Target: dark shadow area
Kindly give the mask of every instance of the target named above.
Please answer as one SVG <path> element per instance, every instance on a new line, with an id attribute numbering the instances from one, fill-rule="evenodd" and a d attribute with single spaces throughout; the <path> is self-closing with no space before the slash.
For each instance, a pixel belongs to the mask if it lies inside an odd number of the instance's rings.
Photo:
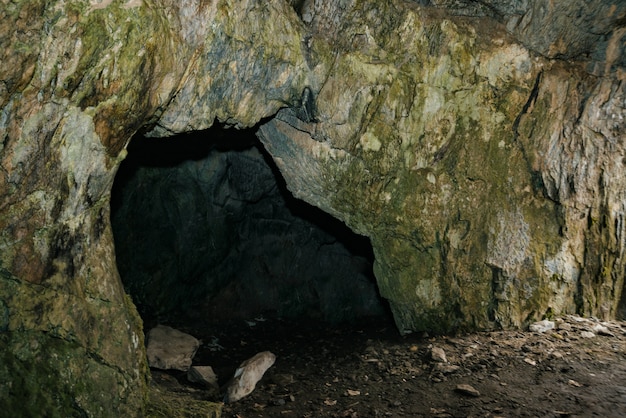
<path id="1" fill-rule="evenodd" d="M 189 324 L 199 321 L 204 324 L 218 324 L 232 321 L 270 318 L 290 321 L 297 319 L 335 324 L 356 322 L 368 317 L 393 324 L 387 304 L 379 295 L 372 270 L 374 256 L 368 238 L 354 233 L 344 224 L 321 210 L 293 197 L 274 163 L 255 136 L 255 131 L 216 128 L 168 138 L 134 137 L 129 146 L 127 158 L 120 167 L 113 187 L 111 205 L 118 268 L 124 284 L 148 327 L 156 323 Z"/>

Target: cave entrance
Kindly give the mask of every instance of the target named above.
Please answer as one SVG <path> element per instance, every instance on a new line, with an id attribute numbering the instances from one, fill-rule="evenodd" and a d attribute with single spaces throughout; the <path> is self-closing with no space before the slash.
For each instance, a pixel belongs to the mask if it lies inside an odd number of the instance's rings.
<path id="1" fill-rule="evenodd" d="M 128 156 L 119 169 L 112 192 L 112 221 L 118 267 L 124 285 L 137 307 L 147 328 L 157 323 L 176 324 L 191 329 L 195 323 L 207 328 L 239 321 L 249 323 L 271 319 L 314 321 L 335 324 L 363 323 L 375 318 L 380 321 L 391 321 L 391 316 L 384 300 L 379 296 L 372 270 L 373 254 L 369 239 L 354 233 L 341 222 L 320 210 L 294 198 L 287 190 L 283 179 L 255 135 L 255 131 L 217 128 L 161 139 L 136 136 L 129 145 Z"/>

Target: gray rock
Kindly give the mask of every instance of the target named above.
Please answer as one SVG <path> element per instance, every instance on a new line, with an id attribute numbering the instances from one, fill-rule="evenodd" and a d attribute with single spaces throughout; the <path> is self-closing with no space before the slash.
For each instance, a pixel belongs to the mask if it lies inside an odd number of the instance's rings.
<path id="1" fill-rule="evenodd" d="M 172 369 L 176 370 L 187 371 L 191 366 L 193 357 L 200 345 L 200 341 L 190 335 L 177 330 L 168 326 L 159 325 L 149 331 L 146 350 L 149 366 L 155 368 L 166 370 Z"/>
<path id="2" fill-rule="evenodd" d="M 442 363 L 447 363 L 448 360 L 447 360 L 445 352 L 441 347 L 437 347 L 435 346 L 431 348 L 431 357 L 434 361 Z"/>
<path id="3" fill-rule="evenodd" d="M 614 333 L 610 331 L 607 327 L 600 324 L 595 324 L 592 328 L 592 332 L 596 334 L 597 335 L 610 336 L 614 337 L 615 335 Z"/>
<path id="4" fill-rule="evenodd" d="M 250 394 L 254 390 L 257 383 L 262 378 L 264 374 L 274 363 L 276 358 L 274 354 L 268 351 L 264 351 L 257 354 L 251 358 L 243 362 L 236 370 L 234 376 L 227 385 L 226 393 L 224 399 L 225 403 L 235 402 Z"/>
<path id="5" fill-rule="evenodd" d="M 529 326 L 529 330 L 533 332 L 535 332 L 542 333 L 555 328 L 555 322 L 547 320 L 543 320 L 534 323 Z"/>

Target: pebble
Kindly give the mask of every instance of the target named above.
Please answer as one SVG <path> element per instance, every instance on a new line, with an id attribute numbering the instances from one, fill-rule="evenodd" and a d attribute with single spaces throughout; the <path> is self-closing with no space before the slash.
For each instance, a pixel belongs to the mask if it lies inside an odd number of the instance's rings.
<path id="1" fill-rule="evenodd" d="M 580 334 L 581 337 L 586 338 L 593 338 L 597 335 L 593 332 L 587 331 L 581 331 Z"/>
<path id="2" fill-rule="evenodd" d="M 445 352 L 442 348 L 435 346 L 431 348 L 431 356 L 432 360 L 437 361 L 435 362 L 447 363 L 447 360 Z"/>
<path id="3" fill-rule="evenodd" d="M 440 372 L 444 374 L 448 374 L 453 373 L 459 370 L 460 366 L 448 364 L 438 363 L 435 365 L 435 369 Z"/>
<path id="4" fill-rule="evenodd" d="M 480 396 L 480 392 L 469 384 L 458 384 L 455 390 L 459 393 L 469 396 L 478 397 Z"/>

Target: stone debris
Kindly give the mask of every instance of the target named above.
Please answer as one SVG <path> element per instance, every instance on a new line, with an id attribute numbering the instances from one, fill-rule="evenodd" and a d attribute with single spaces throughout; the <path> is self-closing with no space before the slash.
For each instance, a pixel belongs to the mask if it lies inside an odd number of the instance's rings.
<path id="1" fill-rule="evenodd" d="M 245 361 L 237 368 L 233 377 L 226 386 L 226 393 L 224 399 L 225 403 L 235 402 L 250 394 L 254 390 L 257 383 L 263 376 L 266 371 L 274 364 L 276 357 L 274 354 L 268 351 L 264 351 L 257 354 L 251 358 Z"/>
<path id="2" fill-rule="evenodd" d="M 551 330 L 555 328 L 555 322 L 547 320 L 543 320 L 534 323 L 529 326 L 529 330 L 533 332 L 543 333 L 549 330 Z"/>
<path id="3" fill-rule="evenodd" d="M 530 358 L 526 357 L 525 359 L 524 357 L 524 362 L 525 362 L 530 365 L 532 366 L 536 366 L 536 361 Z"/>
<path id="4" fill-rule="evenodd" d="M 460 366 L 448 364 L 440 363 L 436 363 L 435 368 L 435 370 L 440 372 L 444 374 L 450 374 L 460 370 Z"/>
<path id="5" fill-rule="evenodd" d="M 191 366 L 193 357 L 200 345 L 200 341 L 194 337 L 168 326 L 158 325 L 148 332 L 146 351 L 148 362 L 150 367 L 164 370 L 176 370 L 187 371 Z"/>
<path id="6" fill-rule="evenodd" d="M 480 392 L 469 384 L 458 384 L 455 389 L 455 391 L 464 395 L 476 397 L 480 397 Z"/>
<path id="7" fill-rule="evenodd" d="M 578 387 L 582 387 L 583 385 L 576 381 L 572 379 L 569 379 L 568 381 L 568 385 L 569 384 L 572 386 Z"/>
<path id="8" fill-rule="evenodd" d="M 565 322 L 560 322 L 557 327 L 559 331 L 560 330 L 567 331 L 571 331 L 572 327 L 573 326 L 569 323 Z"/>
<path id="9" fill-rule="evenodd" d="M 590 331 L 581 331 L 580 333 L 581 337 L 586 338 L 595 338 L 596 336 L 596 334 L 594 332 Z"/>
<path id="10" fill-rule="evenodd" d="M 615 337 L 615 334 L 610 331 L 606 326 L 599 324 L 595 324 L 592 328 L 592 332 L 593 332 L 597 335 L 608 336 Z"/>
<path id="11" fill-rule="evenodd" d="M 433 361 L 443 363 L 447 363 L 448 361 L 446 357 L 446 353 L 445 352 L 441 347 L 433 346 L 431 349 L 431 357 Z"/>

